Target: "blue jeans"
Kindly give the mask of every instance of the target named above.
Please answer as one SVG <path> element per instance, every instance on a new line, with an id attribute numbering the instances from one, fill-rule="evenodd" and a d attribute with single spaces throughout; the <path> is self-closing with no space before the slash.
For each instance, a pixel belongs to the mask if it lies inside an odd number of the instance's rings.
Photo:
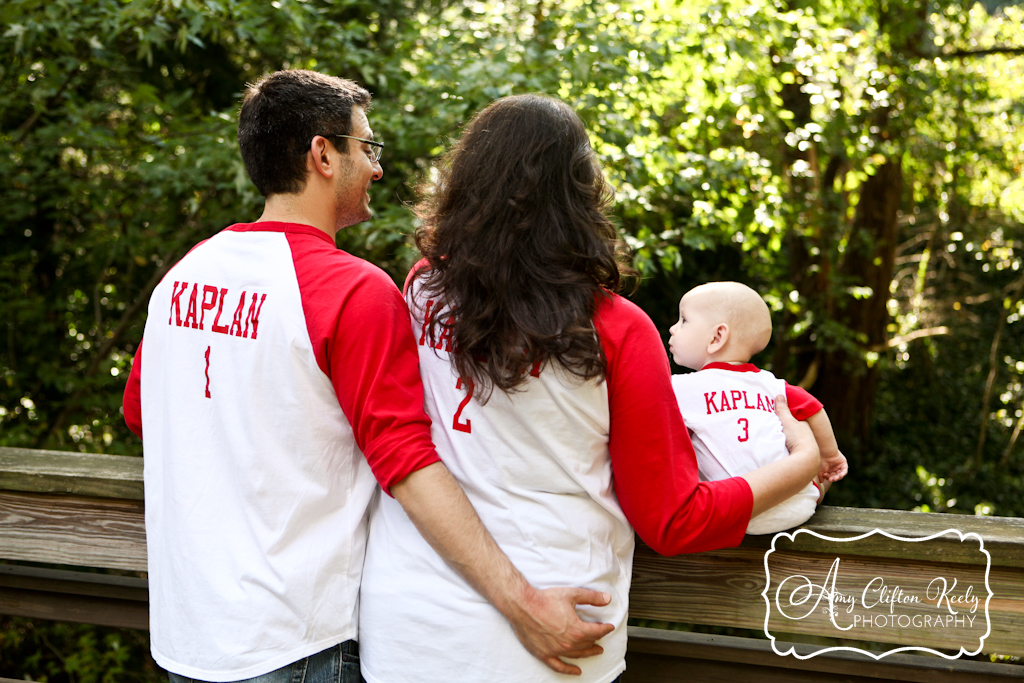
<path id="1" fill-rule="evenodd" d="M 349 640 L 269 673 L 235 683 L 364 683 L 360 673 L 358 646 L 355 640 Z M 202 683 L 204 682 L 168 673 L 170 683 Z"/>

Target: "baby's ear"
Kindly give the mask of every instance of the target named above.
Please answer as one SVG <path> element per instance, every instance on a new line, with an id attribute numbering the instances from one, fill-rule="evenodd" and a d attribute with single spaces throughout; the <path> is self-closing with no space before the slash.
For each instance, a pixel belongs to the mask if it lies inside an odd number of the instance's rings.
<path id="1" fill-rule="evenodd" d="M 725 347 L 729 340 L 731 332 L 727 323 L 719 323 L 714 329 L 714 335 L 708 346 L 707 350 L 709 354 L 713 354 Z"/>

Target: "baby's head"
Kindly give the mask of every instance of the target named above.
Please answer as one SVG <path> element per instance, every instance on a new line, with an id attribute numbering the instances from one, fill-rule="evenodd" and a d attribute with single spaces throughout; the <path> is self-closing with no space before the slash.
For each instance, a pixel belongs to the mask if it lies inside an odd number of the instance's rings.
<path id="1" fill-rule="evenodd" d="M 769 309 L 761 297 L 751 287 L 735 282 L 712 282 L 693 288 L 682 297 L 679 306 L 679 320 L 670 329 L 669 348 L 675 363 L 696 370 L 713 361 L 746 363 L 754 355 L 765 348 L 771 337 L 772 326 Z"/>

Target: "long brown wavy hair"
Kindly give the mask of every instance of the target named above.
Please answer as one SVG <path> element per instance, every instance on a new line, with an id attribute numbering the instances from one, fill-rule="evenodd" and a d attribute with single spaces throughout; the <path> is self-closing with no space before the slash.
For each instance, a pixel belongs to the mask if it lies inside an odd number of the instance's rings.
<path id="1" fill-rule="evenodd" d="M 624 278 L 636 274 L 627 262 L 625 248 L 606 212 L 612 198 L 581 120 L 566 103 L 544 95 L 520 95 L 497 100 L 477 114 L 439 165 L 437 178 L 416 210 L 423 223 L 415 235 L 416 244 L 429 264 L 422 285 L 426 295 L 443 306 L 428 313 L 427 334 L 435 341 L 446 331 L 455 344 L 451 357 L 460 378 L 472 381 L 476 399 L 484 404 L 494 388 L 513 393 L 525 382 L 531 370 L 553 360 L 581 379 L 604 377 L 605 358 L 592 320 L 600 297 L 619 291 Z"/>

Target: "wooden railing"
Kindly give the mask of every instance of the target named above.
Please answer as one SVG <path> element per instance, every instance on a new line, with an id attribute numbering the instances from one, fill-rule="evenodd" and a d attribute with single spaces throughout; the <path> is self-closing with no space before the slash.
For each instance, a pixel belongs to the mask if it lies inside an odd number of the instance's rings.
<path id="1" fill-rule="evenodd" d="M 142 458 L 0 448 L 0 561 L 0 613 L 131 628 L 148 628 Z M 803 528 L 826 538 L 800 533 L 794 542 L 779 538 L 769 560 L 774 572 L 814 575 L 822 582 L 836 559 L 846 585 L 861 584 L 876 576 L 906 585 L 918 575 L 961 577 L 986 571 L 992 598 L 988 603 L 989 632 L 981 652 L 1024 657 L 1024 519 L 960 516 L 823 506 Z M 879 659 L 848 650 L 807 656 L 825 646 L 842 645 L 866 648 L 865 642 L 954 650 L 969 634 L 965 628 L 919 629 L 854 628 L 840 640 L 823 640 L 822 635 L 836 633 L 825 610 L 817 610 L 805 618 L 787 622 L 774 648 L 796 653 L 782 656 L 764 639 L 631 627 L 625 681 L 753 681 L 883 680 L 969 683 L 973 681 L 1024 679 L 1024 666 L 911 654 L 892 654 Z M 638 541 L 630 600 L 631 618 L 764 631 L 765 622 L 766 553 L 772 549 L 772 537 L 748 537 L 739 548 L 670 558 L 659 556 Z M 982 538 L 990 560 L 978 552 L 978 546 L 947 535 L 924 542 L 895 544 L 880 536 L 849 542 L 827 540 L 858 536 L 879 528 L 901 538 L 922 539 L 951 528 Z M 816 643 L 789 643 L 811 636 Z"/>

